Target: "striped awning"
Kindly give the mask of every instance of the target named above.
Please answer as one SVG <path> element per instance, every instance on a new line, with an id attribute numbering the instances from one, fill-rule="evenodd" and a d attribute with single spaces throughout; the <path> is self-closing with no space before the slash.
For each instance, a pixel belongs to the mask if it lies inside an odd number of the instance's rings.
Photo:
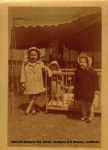
<path id="1" fill-rule="evenodd" d="M 95 50 L 100 50 L 101 47 L 99 43 L 101 43 L 101 8 L 99 7 L 87 7 L 83 8 L 78 8 L 78 9 L 74 11 L 74 15 L 67 15 L 67 20 L 65 15 L 61 17 L 63 19 L 59 19 L 60 15 L 56 20 L 55 17 L 51 19 L 51 15 L 48 21 L 48 16 L 44 18 L 40 18 L 34 19 L 31 17 L 33 19 L 27 19 L 30 17 L 26 16 L 25 18 L 14 18 L 13 26 L 13 30 L 15 34 L 15 42 L 14 47 L 15 45 L 17 49 L 26 49 L 30 47 L 31 46 L 35 46 L 39 48 L 43 48 L 47 47 L 54 41 L 56 41 L 64 43 L 67 48 L 77 50 L 90 50 L 88 51 Z M 71 12 L 72 7 L 69 11 Z"/>

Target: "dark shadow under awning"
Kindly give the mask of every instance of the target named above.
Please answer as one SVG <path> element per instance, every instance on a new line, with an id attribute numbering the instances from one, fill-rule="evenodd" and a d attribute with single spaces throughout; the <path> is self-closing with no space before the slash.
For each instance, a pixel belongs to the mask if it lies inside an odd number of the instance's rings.
<path id="1" fill-rule="evenodd" d="M 20 49 L 27 49 L 32 46 L 35 46 L 39 48 L 45 48 L 49 46 L 49 44 L 50 44 L 55 41 L 61 42 L 65 44 L 66 48 L 73 49 L 73 50 L 94 51 L 101 50 L 101 12 L 97 12 L 86 15 L 83 15 L 76 18 L 69 22 L 67 22 L 55 25 L 47 25 L 47 24 L 42 26 L 38 24 L 38 25 L 33 26 L 32 24 L 28 24 L 24 23 L 29 20 L 25 20 L 17 18 L 14 19 L 14 24 L 13 29 L 15 37 L 13 48 Z M 19 24 L 17 26 L 17 24 L 19 20 Z M 11 43 L 11 49 L 12 47 L 12 41 Z"/>

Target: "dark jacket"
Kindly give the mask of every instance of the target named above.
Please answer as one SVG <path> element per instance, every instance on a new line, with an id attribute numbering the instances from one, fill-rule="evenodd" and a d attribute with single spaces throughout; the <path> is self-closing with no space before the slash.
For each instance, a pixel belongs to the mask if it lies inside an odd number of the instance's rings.
<path id="1" fill-rule="evenodd" d="M 75 99 L 77 100 L 81 98 L 85 98 L 91 101 L 93 101 L 94 96 L 94 92 L 97 90 L 99 90 L 99 84 L 98 77 L 96 71 L 92 70 L 94 69 L 85 70 L 79 69 L 75 71 L 75 80 L 74 91 Z"/>

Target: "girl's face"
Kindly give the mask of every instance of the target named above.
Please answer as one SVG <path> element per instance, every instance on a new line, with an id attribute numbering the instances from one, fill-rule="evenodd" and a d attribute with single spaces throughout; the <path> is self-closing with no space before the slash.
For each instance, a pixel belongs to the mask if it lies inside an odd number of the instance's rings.
<path id="1" fill-rule="evenodd" d="M 30 57 L 30 62 L 33 63 L 35 63 L 37 61 L 38 57 L 38 55 L 36 51 L 32 51 L 31 50 L 30 55 L 29 59 Z"/>
<path id="2" fill-rule="evenodd" d="M 58 71 L 58 67 L 54 64 L 53 65 L 52 64 L 50 68 L 51 70 L 52 71 Z"/>
<path id="3" fill-rule="evenodd" d="M 80 68 L 83 69 L 87 69 L 88 67 L 86 58 L 81 58 L 79 62 Z"/>

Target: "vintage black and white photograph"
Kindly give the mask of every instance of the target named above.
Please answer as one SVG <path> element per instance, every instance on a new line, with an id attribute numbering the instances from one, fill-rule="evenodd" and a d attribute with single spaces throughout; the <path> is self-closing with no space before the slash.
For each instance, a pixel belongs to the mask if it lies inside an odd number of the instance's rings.
<path id="1" fill-rule="evenodd" d="M 8 9 L 8 128 L 7 143 L 8 147 L 63 147 L 94 148 L 101 148 L 101 129 L 102 97 L 101 99 L 102 91 L 101 77 L 102 67 L 102 8 L 98 6 L 83 6 L 57 7 L 53 6 L 47 7 L 25 6 L 9 6 Z"/>

